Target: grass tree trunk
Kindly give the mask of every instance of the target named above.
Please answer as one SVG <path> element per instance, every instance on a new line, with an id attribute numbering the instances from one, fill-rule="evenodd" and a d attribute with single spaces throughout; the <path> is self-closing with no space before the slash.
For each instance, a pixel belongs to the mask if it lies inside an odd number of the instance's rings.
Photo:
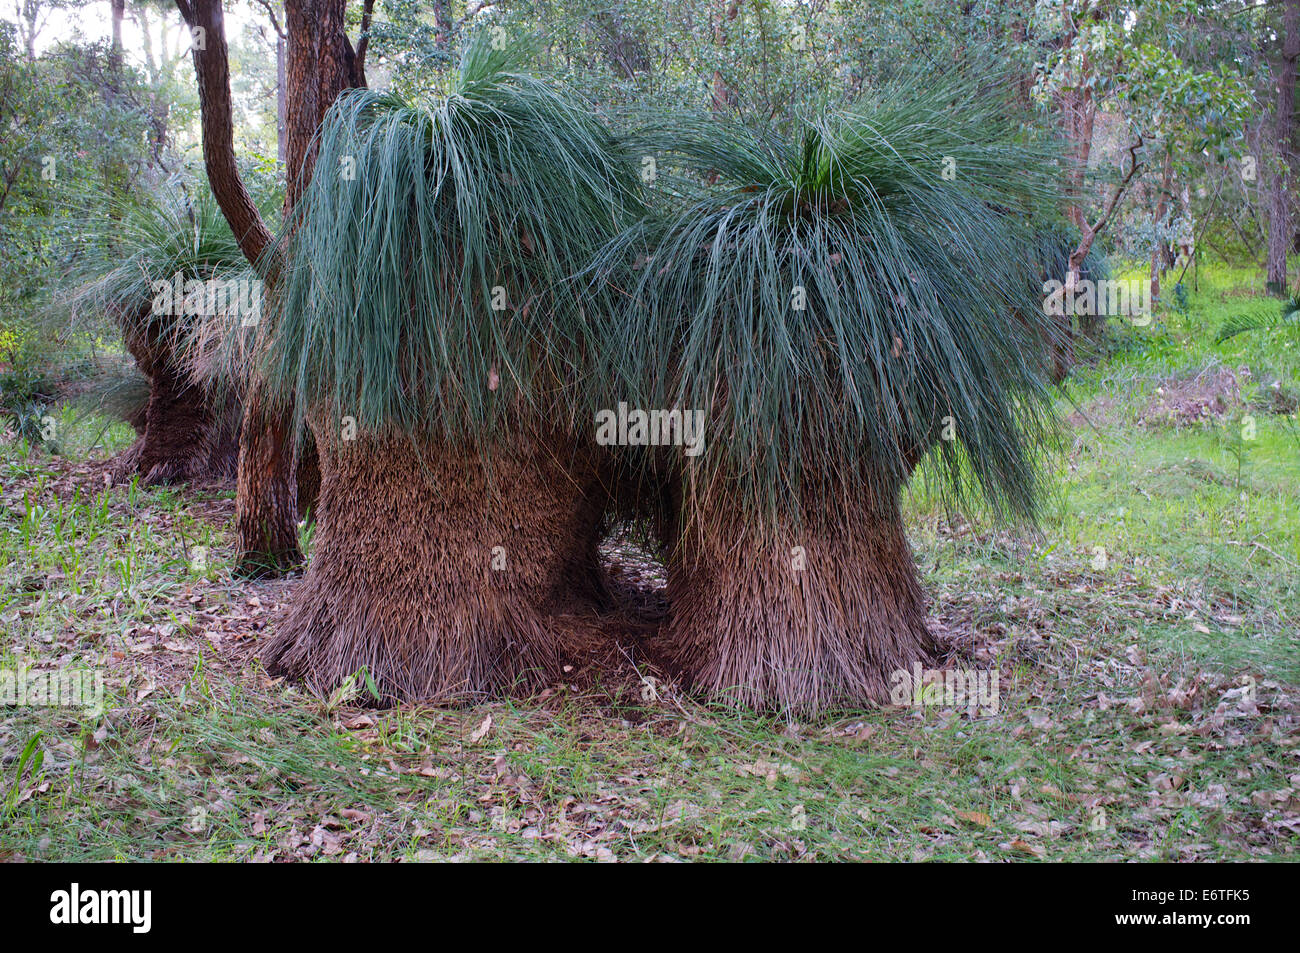
<path id="1" fill-rule="evenodd" d="M 146 485 L 188 481 L 227 481 L 235 476 L 239 435 L 239 405 L 235 398 L 195 381 L 186 368 L 178 365 L 168 344 L 146 331 L 127 335 L 127 344 L 140 369 L 149 381 L 150 393 L 142 414 L 131 420 L 139 437 L 114 463 L 120 479 L 138 475 Z"/>
<path id="2" fill-rule="evenodd" d="M 739 704 L 769 710 L 812 713 L 835 707 L 859 707 L 889 702 L 892 673 L 929 663 L 935 646 L 926 624 L 926 604 L 896 501 L 876 502 L 860 489 L 846 488 L 828 494 L 805 491 L 800 523 L 766 521 L 761 525 L 737 511 L 728 494 L 714 493 L 688 517 L 687 526 L 668 546 L 671 613 L 666 632 L 670 662 L 696 688 Z"/>
<path id="3" fill-rule="evenodd" d="M 436 442 L 366 436 L 346 441 L 319 420 L 312 422 L 320 457 L 320 516 L 311 563 L 288 612 L 262 656 L 270 672 L 301 680 L 324 694 L 364 667 L 386 702 L 455 699 L 503 689 L 532 687 L 560 675 L 567 658 L 565 624 L 557 617 L 573 606 L 573 593 L 592 571 L 604 507 L 602 480 L 595 458 L 556 441 L 519 438 L 509 447 L 496 447 L 487 466 L 473 450 L 454 449 Z"/>

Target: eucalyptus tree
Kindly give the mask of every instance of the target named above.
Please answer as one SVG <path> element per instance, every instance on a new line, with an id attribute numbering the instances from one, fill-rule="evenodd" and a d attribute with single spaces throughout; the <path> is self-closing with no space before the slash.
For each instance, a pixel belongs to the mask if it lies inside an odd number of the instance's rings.
<path id="1" fill-rule="evenodd" d="M 270 403 L 258 380 L 252 379 L 247 390 L 238 469 L 237 496 L 238 570 L 255 575 L 278 573 L 301 563 L 296 521 L 304 505 L 298 499 L 300 488 L 314 493 L 314 447 L 299 448 L 293 441 L 290 405 Z M 324 114 L 342 90 L 366 86 L 364 68 L 374 0 L 363 0 L 358 41 L 354 47 L 345 30 L 347 0 L 290 0 L 284 5 L 286 42 L 285 61 L 287 186 L 284 210 L 286 219 L 310 177 L 315 157 L 313 141 Z M 199 93 L 204 161 L 212 191 L 248 261 L 273 285 L 279 262 L 273 257 L 274 235 L 253 200 L 241 176 L 234 149 L 229 58 L 222 0 L 176 0 L 177 7 L 195 37 L 192 50 Z"/>
<path id="2" fill-rule="evenodd" d="M 446 698 L 559 675 L 568 634 L 564 615 L 595 568 L 609 469 L 583 423 L 599 389 L 589 379 L 590 338 L 613 310 L 607 293 L 586 294 L 569 279 L 636 211 L 637 173 L 587 103 L 519 70 L 519 53 L 495 49 L 485 35 L 469 45 L 445 95 L 409 101 L 396 95 L 352 90 L 341 95 L 322 127 L 316 170 L 288 232 L 272 319 L 259 328 L 268 342 L 260 374 L 277 397 L 294 395 L 319 448 L 321 473 L 320 519 L 309 569 L 263 657 L 269 668 L 328 692 L 362 669 L 381 699 Z"/>
<path id="3" fill-rule="evenodd" d="M 591 274 L 626 286 L 625 306 L 603 340 L 604 365 L 630 406 L 705 413 L 705 450 L 695 456 L 660 448 L 645 479 L 659 482 L 666 502 L 670 616 L 664 637 L 670 662 L 696 687 L 747 705 L 803 711 L 879 702 L 933 652 L 924 599 L 900 514 L 900 493 L 922 459 L 958 500 L 976 488 L 997 515 L 1032 518 L 1039 488 L 1036 449 L 1051 441 L 1055 423 L 1041 342 L 1055 333 L 1043 309 L 1040 259 L 1029 217 L 1039 204 L 1055 201 L 1050 151 L 1021 140 L 1019 126 L 1001 92 L 978 88 L 967 79 L 903 84 L 878 92 L 871 106 L 806 118 L 791 137 L 766 136 L 718 121 L 671 120 L 647 134 L 641 150 L 663 171 L 656 184 L 660 214 L 626 231 L 603 251 Z"/>

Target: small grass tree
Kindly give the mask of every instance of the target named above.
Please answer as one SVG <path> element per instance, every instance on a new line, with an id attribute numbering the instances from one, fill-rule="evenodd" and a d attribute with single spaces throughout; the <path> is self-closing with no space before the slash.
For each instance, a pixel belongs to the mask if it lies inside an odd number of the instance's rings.
<path id="1" fill-rule="evenodd" d="M 900 494 L 922 458 L 958 500 L 975 486 L 998 514 L 1032 517 L 1038 485 L 1035 451 L 1054 431 L 1042 343 L 1055 333 L 1044 315 L 1029 212 L 1051 196 L 1048 154 L 1022 141 L 998 94 L 950 83 L 899 84 L 868 108 L 803 120 L 792 136 L 765 135 L 714 121 L 671 121 L 647 134 L 641 149 L 665 172 L 656 187 L 661 214 L 626 231 L 605 249 L 591 273 L 624 284 L 626 305 L 604 343 L 608 378 L 619 381 L 630 406 L 705 411 L 705 452 L 693 457 L 661 451 L 651 468 L 668 501 L 669 619 L 665 636 L 670 660 L 696 687 L 751 706 L 805 712 L 888 701 L 893 674 L 932 657 L 925 605 L 900 513 Z"/>
<path id="2" fill-rule="evenodd" d="M 310 567 L 263 658 L 271 669 L 329 692 L 363 668 L 382 699 L 450 699 L 559 675 L 563 661 L 563 613 L 594 568 L 606 495 L 603 463 L 587 431 L 579 433 L 589 337 L 613 306 L 600 295 L 585 296 L 570 279 L 635 213 L 636 172 L 587 103 L 519 70 L 518 50 L 497 50 L 482 38 L 470 44 L 446 95 L 414 103 L 369 91 L 344 92 L 323 124 L 314 176 L 298 207 L 267 337 L 265 378 L 281 397 L 296 396 L 317 441 L 321 471 L 320 520 Z"/>
<path id="3" fill-rule="evenodd" d="M 147 484 L 233 478 L 237 462 L 240 403 L 239 386 L 204 366 L 204 342 L 222 334 L 226 323 L 243 315 L 255 318 L 261 289 L 209 192 L 190 193 L 171 182 L 127 209 L 112 224 L 112 232 L 87 243 L 75 271 L 85 278 L 67 303 L 75 320 L 93 324 L 108 316 L 121 330 L 124 344 L 149 384 L 147 403 L 126 414 L 139 436 L 114 462 L 121 478 L 137 475 Z"/>

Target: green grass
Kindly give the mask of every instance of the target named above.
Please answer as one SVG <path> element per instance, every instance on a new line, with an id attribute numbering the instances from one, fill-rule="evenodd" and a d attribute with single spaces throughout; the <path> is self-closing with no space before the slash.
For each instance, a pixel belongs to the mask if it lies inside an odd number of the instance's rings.
<path id="1" fill-rule="evenodd" d="M 977 666 L 1000 666 L 1000 713 L 976 719 L 940 707 L 854 712 L 803 725 L 703 706 L 661 683 L 643 697 L 624 685 L 578 691 L 559 684 L 538 700 L 489 702 L 466 709 L 363 712 L 344 700 L 322 701 L 266 677 L 248 656 L 294 583 L 244 583 L 230 577 L 230 496 L 104 485 L 83 465 L 11 442 L 0 449 L 0 669 L 76 664 L 106 671 L 106 713 L 39 707 L 5 708 L 0 726 L 0 856 L 36 859 L 652 859 L 1229 860 L 1294 856 L 1300 836 L 1297 752 L 1300 443 L 1293 418 L 1256 411 L 1256 439 L 1242 440 L 1240 419 L 1272 379 L 1300 388 L 1295 339 L 1256 332 L 1214 346 L 1214 331 L 1243 302 L 1244 273 L 1204 271 L 1187 315 L 1163 312 L 1149 328 L 1113 328 L 1096 364 L 1078 369 L 1069 396 L 1097 424 L 1071 423 L 1040 530 L 1007 530 L 950 514 L 919 485 L 908 501 L 909 527 L 937 619 Z M 1212 420 L 1177 426 L 1147 413 L 1158 390 L 1208 369 L 1250 367 L 1252 381 Z M 195 546 L 208 546 L 207 567 L 195 568 Z"/>

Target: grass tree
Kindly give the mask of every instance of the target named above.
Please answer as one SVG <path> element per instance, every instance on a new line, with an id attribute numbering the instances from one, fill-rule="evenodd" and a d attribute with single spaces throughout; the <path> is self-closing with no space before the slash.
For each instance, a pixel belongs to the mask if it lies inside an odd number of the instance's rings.
<path id="1" fill-rule="evenodd" d="M 1038 485 L 1035 451 L 1054 431 L 1041 344 L 1054 333 L 1045 316 L 1028 212 L 1046 197 L 1052 172 L 1043 152 L 1020 140 L 999 95 L 937 83 L 901 85 L 856 111 L 805 119 L 786 137 L 711 122 L 674 121 L 648 134 L 642 150 L 663 171 L 656 186 L 661 214 L 628 230 L 606 248 L 593 270 L 600 279 L 624 282 L 626 306 L 603 344 L 609 371 L 631 406 L 705 412 L 705 450 L 696 456 L 661 451 L 654 468 L 668 502 L 669 619 L 665 636 L 671 661 L 697 688 L 757 707 L 804 711 L 888 701 L 895 674 L 932 657 L 924 599 L 900 514 L 900 494 L 922 459 L 957 500 L 975 488 L 999 515 L 1033 516 Z"/>
<path id="2" fill-rule="evenodd" d="M 202 342 L 222 332 L 230 319 L 256 318 L 261 292 L 217 206 L 205 190 L 194 196 L 171 184 L 150 195 L 112 221 L 112 233 L 88 244 L 76 268 L 86 279 L 68 302 L 76 318 L 94 323 L 107 316 L 121 329 L 124 344 L 149 384 L 147 402 L 125 414 L 137 431 L 137 439 L 114 463 L 122 478 L 138 475 L 145 483 L 232 479 L 236 470 L 240 414 L 239 390 L 228 381 L 211 374 L 201 365 Z"/>
<path id="3" fill-rule="evenodd" d="M 561 617 L 595 562 L 604 502 L 604 467 L 587 429 L 579 427 L 588 340 L 610 305 L 567 281 L 623 225 L 637 186 L 635 172 L 588 104 L 520 71 L 516 52 L 472 42 L 445 95 L 416 102 L 368 91 L 344 92 L 322 126 L 315 174 L 299 204 L 267 334 L 265 378 L 279 396 L 295 395 L 318 446 L 321 475 L 320 517 L 310 567 L 263 658 L 270 668 L 329 692 L 364 668 L 368 682 L 384 699 L 447 698 L 559 674 L 564 637 Z"/>

